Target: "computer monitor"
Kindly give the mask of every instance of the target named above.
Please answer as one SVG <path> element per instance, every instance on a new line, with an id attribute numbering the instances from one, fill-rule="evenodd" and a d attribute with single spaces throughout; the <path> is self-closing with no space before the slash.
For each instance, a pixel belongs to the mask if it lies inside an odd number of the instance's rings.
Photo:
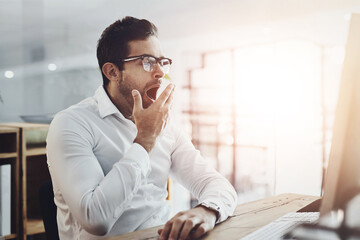
<path id="1" fill-rule="evenodd" d="M 345 203 L 352 197 L 358 193 L 360 188 L 360 14 L 353 14 L 351 18 L 341 79 L 340 88 L 334 123 L 332 143 L 330 153 L 329 163 L 325 179 L 324 194 L 320 210 L 321 216 L 332 210 L 343 208 Z"/>

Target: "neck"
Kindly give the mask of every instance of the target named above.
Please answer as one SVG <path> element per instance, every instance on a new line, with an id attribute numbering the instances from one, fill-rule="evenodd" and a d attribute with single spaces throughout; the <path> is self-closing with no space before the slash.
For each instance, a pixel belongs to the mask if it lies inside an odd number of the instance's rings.
<path id="1" fill-rule="evenodd" d="M 110 89 L 109 85 L 108 85 L 105 87 L 104 88 L 108 96 L 112 102 L 123 116 L 128 119 L 132 121 L 134 121 L 133 119 L 132 112 L 132 108 L 126 98 L 121 94 L 116 93 Z"/>

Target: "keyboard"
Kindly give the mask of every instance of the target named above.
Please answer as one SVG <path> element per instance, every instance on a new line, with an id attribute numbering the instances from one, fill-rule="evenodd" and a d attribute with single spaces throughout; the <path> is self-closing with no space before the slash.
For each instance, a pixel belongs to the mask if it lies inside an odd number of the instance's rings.
<path id="1" fill-rule="evenodd" d="M 280 239 L 290 230 L 297 225 L 303 223 L 314 223 L 319 217 L 319 212 L 291 212 L 272 222 L 266 225 L 241 239 L 244 240 L 273 240 Z"/>

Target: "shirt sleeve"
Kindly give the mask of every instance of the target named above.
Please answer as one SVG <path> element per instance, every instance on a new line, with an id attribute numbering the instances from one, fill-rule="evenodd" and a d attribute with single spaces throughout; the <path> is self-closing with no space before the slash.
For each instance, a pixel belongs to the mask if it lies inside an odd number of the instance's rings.
<path id="1" fill-rule="evenodd" d="M 234 212 L 237 202 L 237 195 L 233 187 L 228 180 L 211 167 L 194 147 L 189 138 L 184 135 L 181 131 L 177 131 L 178 137 L 172 155 L 172 161 L 171 172 L 175 179 L 187 188 L 199 201 L 199 203 L 204 203 L 218 206 L 220 216 L 219 217 L 217 222 L 221 222 L 227 219 Z"/>
<path id="2" fill-rule="evenodd" d="M 95 143 L 92 136 L 84 122 L 68 113 L 60 113 L 54 119 L 50 127 L 47 139 L 47 156 L 52 180 L 59 189 L 71 213 L 84 229 L 90 233 L 96 235 L 104 235 L 109 232 L 114 224 L 124 211 L 126 207 L 137 191 L 142 179 L 147 175 L 150 170 L 150 163 L 148 154 L 144 148 L 138 144 L 134 143 L 128 150 L 111 169 L 106 176 L 92 150 Z"/>

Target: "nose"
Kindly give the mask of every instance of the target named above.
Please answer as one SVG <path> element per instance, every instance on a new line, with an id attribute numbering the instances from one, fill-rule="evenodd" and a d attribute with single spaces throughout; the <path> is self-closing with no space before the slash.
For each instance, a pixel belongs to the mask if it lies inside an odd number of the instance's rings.
<path id="1" fill-rule="evenodd" d="M 154 78 L 156 79 L 160 79 L 164 77 L 165 75 L 165 73 L 161 67 L 159 63 L 157 63 L 154 68 L 153 72 L 152 73 Z"/>

